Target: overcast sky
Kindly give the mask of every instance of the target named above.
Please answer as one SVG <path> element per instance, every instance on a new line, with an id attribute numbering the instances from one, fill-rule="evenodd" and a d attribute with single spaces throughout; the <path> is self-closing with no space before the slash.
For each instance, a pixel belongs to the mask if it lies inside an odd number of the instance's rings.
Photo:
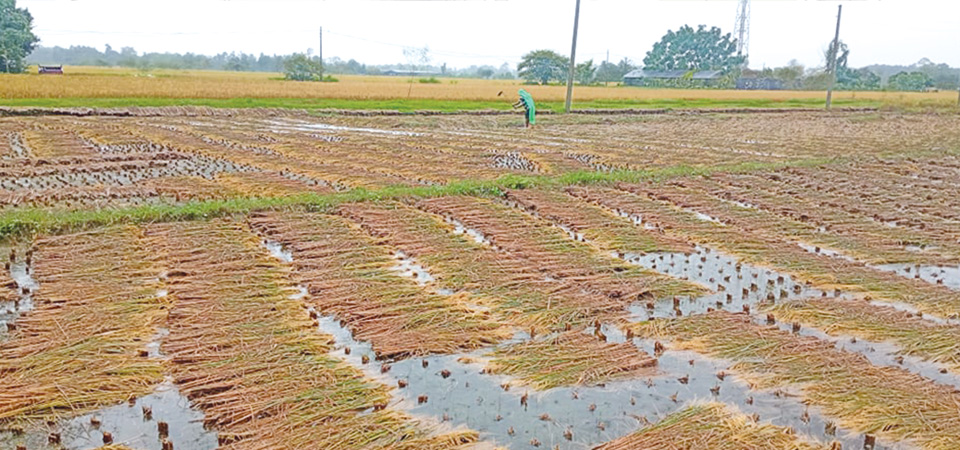
<path id="1" fill-rule="evenodd" d="M 45 46 L 89 45 L 99 48 L 131 46 L 140 51 L 161 51 L 213 54 L 225 51 L 278 54 L 316 50 L 320 26 L 324 28 L 324 57 L 352 58 L 369 65 L 406 62 L 403 47 L 430 47 L 431 63 L 462 67 L 477 64 L 516 64 L 524 52 L 545 47 L 569 55 L 575 0 L 464 0 L 460 1 L 340 0 L 19 0 L 17 5 L 28 8 L 35 16 L 35 30 Z M 854 1 L 782 0 L 753 0 L 749 64 L 754 68 L 780 66 L 795 58 L 807 66 L 822 65 L 822 53 L 833 36 L 838 3 L 844 4 L 841 38 L 851 47 L 850 66 L 861 66 L 874 63 L 913 64 L 923 57 L 960 67 L 960 0 L 870 0 Z M 626 57 L 637 63 L 663 34 L 684 24 L 718 26 L 725 32 L 732 32 L 736 16 L 737 0 L 582 0 L 578 62 L 587 59 L 616 61 Z"/>

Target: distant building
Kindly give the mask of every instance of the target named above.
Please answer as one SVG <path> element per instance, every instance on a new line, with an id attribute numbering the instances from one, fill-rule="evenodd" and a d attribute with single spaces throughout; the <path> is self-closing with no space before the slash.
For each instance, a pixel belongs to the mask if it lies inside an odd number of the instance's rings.
<path id="1" fill-rule="evenodd" d="M 738 78 L 736 84 L 736 89 L 741 90 L 784 90 L 784 85 L 781 80 L 770 78 Z"/>
<path id="2" fill-rule="evenodd" d="M 401 70 L 389 69 L 382 72 L 383 75 L 390 76 L 404 76 L 427 77 L 432 77 L 441 76 L 440 72 L 419 71 L 405 70 Z"/>
<path id="3" fill-rule="evenodd" d="M 680 70 L 658 71 L 638 69 L 627 73 L 624 77 L 624 84 L 630 86 L 657 86 L 670 85 L 682 81 L 691 81 L 697 84 L 705 86 L 710 86 L 719 82 L 723 75 L 723 71 L 694 71 Z"/>
<path id="4" fill-rule="evenodd" d="M 48 66 L 40 65 L 38 68 L 38 73 L 42 75 L 43 74 L 48 74 L 63 75 L 64 73 L 62 65 L 56 66 Z"/>

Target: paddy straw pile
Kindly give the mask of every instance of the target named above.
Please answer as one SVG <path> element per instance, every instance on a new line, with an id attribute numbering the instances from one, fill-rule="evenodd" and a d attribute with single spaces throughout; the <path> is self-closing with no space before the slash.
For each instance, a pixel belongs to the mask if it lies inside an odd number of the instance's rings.
<path id="1" fill-rule="evenodd" d="M 730 253 L 745 262 L 773 268 L 778 271 L 792 275 L 796 279 L 805 281 L 824 291 L 856 292 L 881 300 L 906 303 L 925 313 L 943 317 L 954 317 L 960 314 L 960 292 L 920 280 L 904 278 L 896 274 L 875 269 L 863 263 L 807 251 L 791 241 L 789 236 L 757 232 L 739 228 L 735 224 L 725 225 L 699 219 L 694 211 L 682 209 L 667 197 L 660 194 L 652 194 L 634 185 L 621 185 L 619 189 L 588 187 L 567 188 L 567 192 L 605 207 L 640 215 L 666 232 L 714 249 Z"/>
<path id="2" fill-rule="evenodd" d="M 938 324 L 911 313 L 884 306 L 876 305 L 862 299 L 810 299 L 773 305 L 768 311 L 781 321 L 813 327 L 835 336 L 851 336 L 878 342 L 895 342 L 900 349 L 901 354 L 914 356 L 948 366 L 954 373 L 960 373 L 960 327 L 948 324 Z"/>
<path id="3" fill-rule="evenodd" d="M 837 349 L 832 343 L 810 337 L 802 337 L 773 326 L 757 325 L 749 315 L 718 312 L 681 319 L 661 320 L 635 325 L 637 335 L 652 339 L 673 341 L 670 347 L 693 351 L 734 362 L 731 369 L 756 388 L 798 390 L 804 402 L 820 408 L 826 416 L 834 418 L 844 428 L 894 442 L 906 442 L 924 449 L 950 449 L 960 447 L 960 436 L 956 432 L 960 424 L 960 395 L 950 386 L 939 384 L 899 368 L 874 366 L 864 356 Z"/>
<path id="4" fill-rule="evenodd" d="M 253 449 L 292 448 L 329 448 L 450 449 L 474 442 L 478 435 L 465 430 L 436 436 L 400 412 L 385 408 L 390 398 L 386 387 L 367 381 L 359 371 L 327 353 L 332 349 L 332 338 L 319 332 L 301 301 L 290 299 L 293 284 L 288 270 L 270 256 L 244 222 L 224 221 L 154 225 L 148 231 L 156 251 L 169 261 L 169 289 L 176 302 L 169 314 L 170 335 L 164 340 L 162 349 L 171 359 L 171 370 L 180 391 L 205 413 L 205 425 L 218 431 L 222 448 Z"/>
<path id="5" fill-rule="evenodd" d="M 746 414 L 731 410 L 719 403 L 705 403 L 692 405 L 668 416 L 659 422 L 632 434 L 597 447 L 596 450 L 627 450 L 638 449 L 661 450 L 696 450 L 701 449 L 724 450 L 819 450 L 838 449 L 838 446 L 829 447 L 805 441 L 786 428 L 753 422 Z"/>
<path id="6" fill-rule="evenodd" d="M 789 237 L 793 240 L 815 246 L 837 250 L 868 264 L 882 264 L 894 262 L 911 262 L 923 264 L 941 264 L 958 255 L 956 243 L 947 238 L 948 234 L 934 233 L 893 225 L 904 220 L 901 216 L 862 210 L 864 200 L 861 196 L 874 197 L 868 188 L 860 186 L 839 198 L 829 199 L 824 197 L 833 195 L 804 178 L 782 184 L 791 169 L 752 175 L 742 174 L 734 175 L 718 174 L 711 177 L 677 180 L 652 187 L 662 194 L 677 194 L 706 213 L 742 228 Z M 852 177 L 871 177 L 862 172 L 859 165 L 844 165 L 848 173 L 834 172 L 834 180 Z M 935 246 L 932 252 L 911 252 L 905 248 L 905 243 Z M 817 171 L 830 173 L 830 166 L 820 166 Z M 818 195 L 807 196 L 803 191 L 809 190 Z M 929 220 L 924 228 L 933 226 L 935 221 Z M 844 204 L 851 210 L 837 209 Z M 781 179 L 781 184 L 773 180 L 768 178 Z M 756 189 L 761 184 L 768 189 Z M 882 210 L 889 211 L 888 203 Z"/>
<path id="7" fill-rule="evenodd" d="M 445 223 L 442 217 L 403 204 L 363 202 L 341 206 L 339 213 L 351 219 L 376 238 L 404 252 L 426 268 L 435 279 L 435 286 L 455 292 L 468 292 L 505 322 L 537 333 L 563 330 L 568 326 L 583 327 L 597 320 L 613 319 L 624 315 L 622 304 L 573 281 L 545 277 L 539 266 L 533 262 L 479 243 L 468 235 L 455 233 L 452 225 Z"/>
<path id="8" fill-rule="evenodd" d="M 462 196 L 449 196 L 420 201 L 419 206 L 429 212 L 456 219 L 467 227 L 480 231 L 498 249 L 515 257 L 527 260 L 539 267 L 544 274 L 558 279 L 574 281 L 625 306 L 651 295 L 651 284 L 659 277 L 603 253 L 590 246 L 570 239 L 565 232 L 540 219 L 535 218 L 513 208 L 485 199 Z"/>
<path id="9" fill-rule="evenodd" d="M 146 345 L 164 316 L 165 300 L 157 298 L 159 268 L 155 256 L 144 245 L 140 229 L 122 226 L 75 234 L 40 238 L 31 257 L 34 275 L 41 287 L 34 297 L 36 308 L 23 315 L 15 322 L 16 328 L 0 346 L 0 422 L 15 420 L 31 422 L 85 413 L 149 393 L 163 378 L 163 369 L 158 360 L 145 358 Z"/>
<path id="10" fill-rule="evenodd" d="M 524 189 L 507 191 L 506 200 L 512 201 L 545 219 L 564 226 L 577 233 L 604 250 L 635 254 L 643 254 L 653 252 L 693 253 L 694 247 L 680 239 L 659 233 L 651 233 L 641 227 L 598 206 L 578 198 L 570 196 L 559 190 L 543 189 Z"/>
<path id="11" fill-rule="evenodd" d="M 596 336 L 577 330 L 499 348 L 487 356 L 492 358 L 486 366 L 487 372 L 512 376 L 540 390 L 563 386 L 585 385 L 592 386 L 610 381 L 651 377 L 656 375 L 656 359 L 644 353 L 631 343 L 606 343 Z"/>
<path id="12" fill-rule="evenodd" d="M 832 231 L 855 233 L 881 226 L 886 228 L 875 233 L 883 239 L 901 240 L 919 245 L 926 243 L 935 247 L 913 257 L 920 258 L 956 256 L 959 246 L 953 238 L 960 228 L 956 221 L 958 217 L 957 187 L 949 181 L 955 179 L 960 160 L 954 151 L 928 158 L 920 158 L 907 154 L 880 160 L 853 161 L 843 164 L 826 165 L 819 170 L 804 168 L 788 168 L 775 171 L 719 177 L 723 187 L 735 192 L 742 191 L 752 195 L 767 194 L 760 199 L 773 210 L 781 214 L 800 213 L 807 217 L 793 216 L 809 222 L 819 222 Z M 749 192 L 749 186 L 759 180 L 769 186 L 769 192 Z M 812 204 L 822 207 L 809 210 L 805 207 Z"/>
<path id="13" fill-rule="evenodd" d="M 292 253 L 297 277 L 308 290 L 311 302 L 324 314 L 333 315 L 345 322 L 359 340 L 369 341 L 382 359 L 462 351 L 488 346 L 509 335 L 508 331 L 490 317 L 489 313 L 471 308 L 472 299 L 470 294 L 447 295 L 431 292 L 418 285 L 412 277 L 402 276 L 392 268 L 397 265 L 395 250 L 378 244 L 358 226 L 339 216 L 293 212 L 289 213 L 272 213 L 250 219 L 252 226 L 267 238 L 282 243 Z"/>

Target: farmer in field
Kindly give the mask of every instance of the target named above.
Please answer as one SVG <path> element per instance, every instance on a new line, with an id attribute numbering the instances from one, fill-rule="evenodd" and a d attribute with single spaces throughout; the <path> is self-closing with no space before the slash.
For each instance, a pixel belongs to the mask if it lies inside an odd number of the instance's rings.
<path id="1" fill-rule="evenodd" d="M 526 127 L 528 128 L 535 123 L 536 109 L 534 101 L 531 95 L 525 89 L 521 89 L 518 91 L 520 99 L 513 106 L 514 109 L 522 106 L 525 110 Z"/>

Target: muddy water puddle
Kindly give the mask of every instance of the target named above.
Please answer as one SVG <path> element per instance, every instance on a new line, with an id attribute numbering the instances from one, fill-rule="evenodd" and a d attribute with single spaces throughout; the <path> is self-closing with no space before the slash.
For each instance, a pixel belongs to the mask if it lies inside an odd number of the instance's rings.
<path id="1" fill-rule="evenodd" d="M 405 411 L 429 424 L 477 430 L 486 443 L 514 448 L 543 448 L 584 449 L 623 436 L 662 419 L 693 401 L 712 400 L 733 405 L 759 420 L 790 427 L 802 434 L 824 442 L 839 440 L 852 449 L 862 445 L 864 437 L 839 430 L 816 411 L 785 392 L 752 391 L 747 385 L 728 373 L 729 363 L 709 359 L 692 352 L 668 351 L 659 356 L 658 373 L 656 377 L 604 383 L 596 386 L 560 387 L 537 392 L 511 377 L 486 373 L 484 365 L 494 347 L 453 355 L 437 355 L 393 361 L 378 361 L 370 343 L 355 340 L 352 332 L 337 319 L 310 308 L 310 313 L 317 317 L 319 332 L 334 337 L 332 355 L 359 369 L 369 378 L 393 388 L 390 406 Z M 625 335 L 612 325 L 603 325 L 610 342 L 626 342 Z M 292 260 L 291 255 L 276 243 L 270 243 L 270 252 L 280 260 Z M 415 261 L 398 253 L 398 261 L 405 261 L 405 273 L 417 279 L 421 277 L 409 268 L 417 265 Z M 647 353 L 654 354 L 654 342 L 632 339 L 633 343 Z M 457 224 L 459 234 L 470 234 L 479 242 L 486 241 L 482 234 Z M 506 346 L 529 340 L 529 335 L 519 332 L 512 339 L 499 345 Z M 299 286 L 292 298 L 306 298 L 306 290 Z"/>
<path id="2" fill-rule="evenodd" d="M 32 269 L 25 261 L 15 261 L 10 264 L 10 276 L 14 282 L 17 297 L 11 301 L 0 301 L 0 338 L 4 337 L 8 332 L 9 328 L 15 326 L 15 322 L 20 315 L 29 311 L 34 308 L 33 296 L 39 288 L 39 284 L 32 276 Z"/>
<path id="3" fill-rule="evenodd" d="M 429 422 L 469 428 L 480 432 L 483 439 L 508 448 L 532 448 L 535 442 L 546 448 L 584 449 L 631 433 L 647 424 L 654 423 L 694 401 L 711 400 L 727 403 L 760 420 L 791 427 L 799 433 L 826 442 L 837 439 L 851 448 L 862 445 L 863 437 L 841 430 L 790 394 L 780 391 L 752 391 L 747 385 L 728 373 L 729 363 L 705 358 L 693 352 L 667 351 L 659 357 L 657 377 L 611 382 L 595 386 L 562 387 L 539 391 L 526 387 L 513 378 L 485 373 L 484 362 L 490 349 L 455 355 L 439 355 L 395 361 L 377 361 L 370 344 L 353 340 L 352 333 L 332 317 L 324 316 L 319 319 L 319 332 L 333 336 L 336 342 L 332 354 L 361 370 L 370 378 L 395 388 L 390 406 L 406 411 Z M 644 351 L 653 352 L 654 342 L 634 339 L 634 344 Z M 605 327 L 614 342 L 624 334 L 609 326 Z M 500 345 L 507 345 L 529 339 L 527 335 L 519 334 L 511 341 Z"/>
<path id="4" fill-rule="evenodd" d="M 831 296 L 835 294 L 813 289 L 792 279 L 789 275 L 739 262 L 734 258 L 707 248 L 697 247 L 694 253 L 650 253 L 642 255 L 628 254 L 614 254 L 629 262 L 665 275 L 699 284 L 713 292 L 699 297 L 675 297 L 672 302 L 666 301 L 633 304 L 629 309 L 635 321 L 706 313 L 712 310 L 725 310 L 733 312 L 752 311 L 762 302 L 771 303 L 813 297 Z"/>
<path id="5" fill-rule="evenodd" d="M 942 285 L 955 290 L 960 290 L 960 266 L 946 266 L 924 265 L 905 263 L 903 264 L 890 264 L 871 266 L 876 269 L 889 272 L 894 273 L 903 277 L 918 279 L 934 284 Z"/>
<path id="6" fill-rule="evenodd" d="M 860 354 L 867 358 L 872 365 L 897 368 L 913 373 L 937 383 L 960 389 L 960 376 L 950 371 L 946 365 L 924 360 L 920 358 L 902 354 L 901 349 L 895 343 L 870 341 L 847 336 L 833 336 L 815 328 L 805 327 L 796 327 L 791 323 L 777 322 L 777 326 L 782 330 L 794 333 L 800 336 L 813 337 L 823 341 L 834 343 L 837 349 Z M 766 324 L 767 320 L 756 317 L 757 323 Z"/>
<path id="7" fill-rule="evenodd" d="M 271 121 L 274 130 L 283 131 L 344 132 L 352 132 L 368 134 L 375 134 L 393 136 L 397 136 L 414 137 L 423 136 L 423 133 L 407 131 L 389 130 L 370 128 L 340 126 L 321 123 L 317 123 L 302 121 Z"/>
<path id="8" fill-rule="evenodd" d="M 164 438 L 176 449 L 214 449 L 218 447 L 217 433 L 203 429 L 203 413 L 191 408 L 188 399 L 181 395 L 173 383 L 169 379 L 156 388 L 154 392 L 129 403 L 108 407 L 93 413 L 75 417 L 51 426 L 47 425 L 19 435 L 0 433 L 0 448 L 14 448 L 18 445 L 23 445 L 30 449 L 62 448 L 71 449 L 91 449 L 98 448 L 109 442 L 143 450 L 162 450 Z M 50 444 L 52 434 L 60 439 L 60 445 Z M 161 437 L 161 430 L 166 430 L 165 436 Z"/>

